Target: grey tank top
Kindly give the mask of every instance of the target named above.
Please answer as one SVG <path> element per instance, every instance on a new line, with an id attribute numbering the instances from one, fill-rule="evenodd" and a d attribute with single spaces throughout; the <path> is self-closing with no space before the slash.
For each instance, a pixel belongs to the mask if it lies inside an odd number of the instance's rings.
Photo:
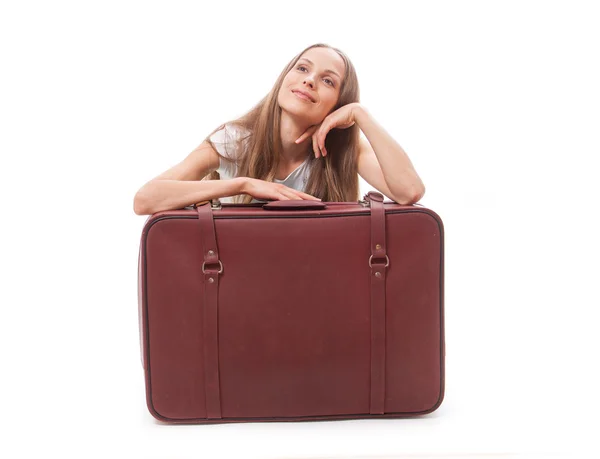
<path id="1" fill-rule="evenodd" d="M 241 150 L 246 146 L 241 139 L 249 131 L 243 131 L 240 127 L 227 123 L 224 128 L 214 133 L 210 138 L 218 152 L 225 157 L 234 159 L 237 158 Z M 281 183 L 290 188 L 304 192 L 310 173 L 311 159 L 308 154 L 306 160 L 292 172 L 284 180 L 274 179 L 274 183 Z M 220 157 L 220 164 L 217 170 L 222 180 L 232 179 L 238 176 L 237 165 L 224 160 Z M 233 197 L 224 197 L 219 199 L 223 203 L 233 203 Z M 253 199 L 252 203 L 264 202 L 267 200 L 261 200 Z"/>

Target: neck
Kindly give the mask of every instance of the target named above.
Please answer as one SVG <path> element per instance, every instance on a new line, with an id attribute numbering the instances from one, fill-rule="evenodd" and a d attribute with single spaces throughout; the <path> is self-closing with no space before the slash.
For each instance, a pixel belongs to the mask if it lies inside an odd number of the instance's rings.
<path id="1" fill-rule="evenodd" d="M 304 161 L 312 149 L 312 138 L 309 137 L 297 145 L 294 141 L 299 138 L 311 125 L 307 123 L 290 116 L 286 111 L 281 111 L 281 140 L 283 148 L 282 157 L 282 161 L 292 164 Z"/>

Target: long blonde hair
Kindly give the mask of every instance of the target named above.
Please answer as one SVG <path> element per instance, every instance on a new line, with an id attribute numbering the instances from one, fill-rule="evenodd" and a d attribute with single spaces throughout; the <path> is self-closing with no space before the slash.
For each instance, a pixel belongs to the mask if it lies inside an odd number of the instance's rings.
<path id="1" fill-rule="evenodd" d="M 278 104 L 278 94 L 285 77 L 304 53 L 311 48 L 324 47 L 334 50 L 341 56 L 345 63 L 345 76 L 341 84 L 338 101 L 332 111 L 350 103 L 359 102 L 359 86 L 354 66 L 346 55 L 338 49 L 322 43 L 318 43 L 308 47 L 294 57 L 282 71 L 270 92 L 253 108 L 246 114 L 239 118 L 223 124 L 213 131 L 204 139 L 217 151 L 209 137 L 227 124 L 236 125 L 250 132 L 247 136 L 238 140 L 244 144 L 244 151 L 236 161 L 239 176 L 249 177 L 272 182 L 275 177 L 282 150 L 280 131 L 281 109 Z M 324 201 L 337 202 L 353 202 L 359 200 L 358 159 L 358 150 L 360 129 L 356 123 L 347 129 L 333 129 L 328 132 L 325 141 L 325 147 L 328 153 L 324 158 L 316 159 L 310 154 L 310 175 L 304 191 Z M 249 195 L 236 195 L 232 202 L 248 204 L 254 199 Z M 217 171 L 213 171 L 201 180 L 219 180 L 220 176 Z M 308 138 L 305 142 L 309 143 L 312 151 L 312 139 Z M 217 152 L 226 162 L 230 160 Z"/>

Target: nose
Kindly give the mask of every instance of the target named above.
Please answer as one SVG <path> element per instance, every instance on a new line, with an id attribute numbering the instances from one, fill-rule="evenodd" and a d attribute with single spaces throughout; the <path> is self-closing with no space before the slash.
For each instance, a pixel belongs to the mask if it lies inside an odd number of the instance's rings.
<path id="1" fill-rule="evenodd" d="M 314 80 L 311 75 L 306 75 L 305 80 L 304 79 L 305 84 L 311 85 L 309 86 L 314 89 Z"/>

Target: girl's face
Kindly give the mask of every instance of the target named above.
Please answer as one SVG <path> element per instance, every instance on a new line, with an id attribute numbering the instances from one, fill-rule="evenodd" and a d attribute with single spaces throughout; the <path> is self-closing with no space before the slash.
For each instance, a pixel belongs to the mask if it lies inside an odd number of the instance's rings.
<path id="1" fill-rule="evenodd" d="M 294 67 L 288 73 L 284 79 L 278 95 L 278 102 L 280 107 L 291 114 L 304 119 L 310 125 L 319 124 L 332 111 L 338 100 L 341 84 L 344 77 L 345 64 L 342 58 L 335 51 L 328 48 L 311 48 L 303 54 Z M 300 91 L 307 93 L 311 100 L 304 99 L 295 92 Z"/>

